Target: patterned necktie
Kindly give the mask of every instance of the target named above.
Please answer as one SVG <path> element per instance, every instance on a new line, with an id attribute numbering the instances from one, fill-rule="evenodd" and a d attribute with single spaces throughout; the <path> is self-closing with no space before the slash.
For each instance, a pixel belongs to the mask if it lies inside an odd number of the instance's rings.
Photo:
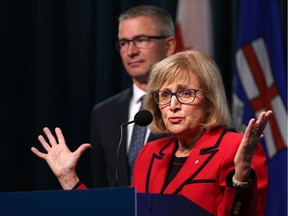
<path id="1" fill-rule="evenodd" d="M 132 181 L 132 176 L 134 164 L 136 158 L 138 154 L 142 147 L 143 147 L 146 133 L 147 127 L 145 126 L 139 126 L 135 124 L 134 125 L 131 140 L 130 146 L 128 154 L 128 158 L 130 169 L 130 173 L 131 179 Z M 140 98 L 141 101 L 141 105 L 140 110 L 143 109 L 143 102 L 144 96 Z"/>

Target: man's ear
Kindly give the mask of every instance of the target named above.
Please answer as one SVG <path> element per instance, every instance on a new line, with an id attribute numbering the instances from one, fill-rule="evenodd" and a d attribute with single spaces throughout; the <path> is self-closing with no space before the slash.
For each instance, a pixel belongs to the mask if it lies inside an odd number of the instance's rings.
<path id="1" fill-rule="evenodd" d="M 176 49 L 176 38 L 174 37 L 170 37 L 166 39 L 167 50 L 166 52 L 167 56 L 169 56 L 175 53 Z"/>

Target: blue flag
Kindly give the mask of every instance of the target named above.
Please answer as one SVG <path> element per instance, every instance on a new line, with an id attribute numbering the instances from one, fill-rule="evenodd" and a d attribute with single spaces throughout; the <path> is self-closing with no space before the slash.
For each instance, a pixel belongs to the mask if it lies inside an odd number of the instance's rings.
<path id="1" fill-rule="evenodd" d="M 232 112 L 235 129 L 240 132 L 243 132 L 248 122 L 252 117 L 257 118 L 260 112 L 271 109 L 273 114 L 268 123 L 264 132 L 264 138 L 261 142 L 267 154 L 269 179 L 267 199 L 265 213 L 266 216 L 278 216 L 287 215 L 287 81 L 287 74 L 284 61 L 284 48 L 282 42 L 282 35 L 279 8 L 277 0 L 242 0 L 241 3 L 239 25 L 235 57 L 234 77 L 233 88 L 234 88 Z"/>

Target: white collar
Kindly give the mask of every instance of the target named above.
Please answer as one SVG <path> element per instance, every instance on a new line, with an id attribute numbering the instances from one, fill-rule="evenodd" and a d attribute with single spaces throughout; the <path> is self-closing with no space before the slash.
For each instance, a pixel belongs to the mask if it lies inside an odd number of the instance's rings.
<path id="1" fill-rule="evenodd" d="M 139 102 L 140 98 L 146 94 L 146 92 L 141 89 L 134 84 L 133 85 L 133 91 L 132 102 L 133 104 L 137 104 Z"/>

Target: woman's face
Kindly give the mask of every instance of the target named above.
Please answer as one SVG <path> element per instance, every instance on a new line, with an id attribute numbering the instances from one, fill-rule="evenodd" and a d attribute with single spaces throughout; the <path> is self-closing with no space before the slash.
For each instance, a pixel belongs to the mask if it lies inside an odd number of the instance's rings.
<path id="1" fill-rule="evenodd" d="M 204 96 L 202 91 L 197 91 L 195 100 L 190 104 L 183 104 L 178 101 L 175 95 L 173 95 L 169 104 L 165 105 L 159 105 L 160 112 L 161 112 L 164 123 L 166 127 L 169 132 L 175 135 L 179 138 L 187 138 L 195 136 L 199 132 L 201 125 L 204 121 L 206 113 L 205 105 Z M 188 89 L 199 89 L 200 87 L 196 77 L 193 73 L 188 79 L 175 81 L 173 83 L 169 82 L 165 83 L 159 90 L 163 91 L 163 90 L 171 92 L 175 92 L 179 90 Z"/>

